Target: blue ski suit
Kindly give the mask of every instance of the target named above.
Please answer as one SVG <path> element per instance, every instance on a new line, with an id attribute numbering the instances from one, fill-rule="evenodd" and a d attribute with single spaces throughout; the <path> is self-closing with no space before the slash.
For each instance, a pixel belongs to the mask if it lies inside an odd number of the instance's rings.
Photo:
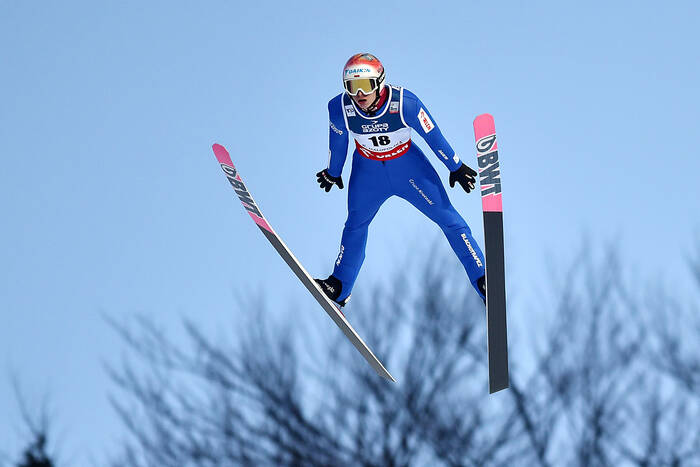
<path id="1" fill-rule="evenodd" d="M 343 283 L 338 302 L 349 296 L 364 260 L 369 225 L 384 201 L 395 194 L 408 201 L 441 228 L 455 253 L 463 265 L 470 281 L 483 299 L 476 281 L 485 274 L 484 257 L 466 222 L 453 207 L 435 170 L 418 146 L 410 143 L 411 130 L 415 130 L 450 171 L 456 170 L 462 163 L 445 139 L 424 104 L 411 92 L 401 87 L 388 86 L 388 98 L 372 117 L 363 113 L 345 92 L 329 100 L 328 108 L 330 121 L 328 174 L 339 178 L 343 169 L 351 135 L 356 146 L 352 160 L 352 170 L 348 186 L 348 216 L 344 227 L 339 254 L 335 263 L 333 275 Z"/>

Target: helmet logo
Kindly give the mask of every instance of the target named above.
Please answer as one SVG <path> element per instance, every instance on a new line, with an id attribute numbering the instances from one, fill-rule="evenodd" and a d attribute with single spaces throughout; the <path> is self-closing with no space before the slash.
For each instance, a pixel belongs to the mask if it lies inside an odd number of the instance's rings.
<path id="1" fill-rule="evenodd" d="M 350 68 L 345 70 L 345 74 L 348 75 L 359 73 L 367 73 L 372 71 L 368 68 Z"/>

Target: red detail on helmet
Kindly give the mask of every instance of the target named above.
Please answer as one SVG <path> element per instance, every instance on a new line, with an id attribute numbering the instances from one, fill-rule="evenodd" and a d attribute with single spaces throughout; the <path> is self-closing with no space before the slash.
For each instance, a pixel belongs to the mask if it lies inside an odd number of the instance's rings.
<path id="1" fill-rule="evenodd" d="M 367 65 L 375 69 L 378 73 L 382 73 L 384 71 L 384 67 L 379 59 L 373 55 L 368 53 L 359 53 L 352 56 L 346 63 L 344 69 L 360 65 Z M 354 77 L 358 77 L 358 75 Z"/>

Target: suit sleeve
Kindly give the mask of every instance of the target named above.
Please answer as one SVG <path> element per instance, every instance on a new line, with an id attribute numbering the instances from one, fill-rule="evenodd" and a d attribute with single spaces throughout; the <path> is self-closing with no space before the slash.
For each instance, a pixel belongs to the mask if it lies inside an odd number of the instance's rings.
<path id="1" fill-rule="evenodd" d="M 342 98 L 342 93 L 330 101 L 328 105 L 329 119 L 329 152 L 328 173 L 335 178 L 341 175 L 347 155 L 349 135 L 343 114 Z"/>
<path id="2" fill-rule="evenodd" d="M 455 152 L 444 137 L 432 116 L 425 105 L 411 92 L 404 89 L 404 93 L 403 110 L 402 114 L 405 123 L 418 133 L 426 142 L 436 155 L 451 172 L 462 166 L 462 162 L 455 153 Z"/>

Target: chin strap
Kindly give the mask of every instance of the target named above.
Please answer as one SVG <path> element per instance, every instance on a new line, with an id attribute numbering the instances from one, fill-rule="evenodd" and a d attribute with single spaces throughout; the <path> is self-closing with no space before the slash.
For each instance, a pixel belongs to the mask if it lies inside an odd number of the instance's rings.
<path id="1" fill-rule="evenodd" d="M 377 108 L 377 103 L 379 102 L 380 98 L 380 92 L 378 89 L 375 93 L 375 98 L 371 105 L 368 108 L 366 112 L 369 116 L 374 116 L 376 112 Z"/>
<path id="2" fill-rule="evenodd" d="M 367 108 L 366 112 L 370 117 L 376 115 L 377 105 L 381 99 L 381 92 L 384 88 L 384 86 L 382 86 L 381 90 L 377 89 L 375 93 L 375 98 L 371 105 Z"/>

